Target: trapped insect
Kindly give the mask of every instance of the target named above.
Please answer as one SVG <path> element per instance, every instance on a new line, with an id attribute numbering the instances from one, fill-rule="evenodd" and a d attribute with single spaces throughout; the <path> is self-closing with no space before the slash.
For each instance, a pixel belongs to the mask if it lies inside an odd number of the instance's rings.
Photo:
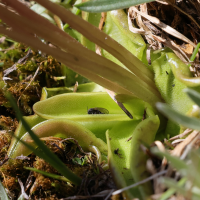
<path id="1" fill-rule="evenodd" d="M 94 107 L 96 108 L 91 108 L 88 110 L 88 114 L 108 114 L 109 112 L 107 109 L 99 107 Z"/>
<path id="2" fill-rule="evenodd" d="M 123 158 L 122 157 L 121 155 L 123 155 L 119 153 L 119 148 L 118 148 L 114 150 L 114 154 L 115 154 L 119 156 L 119 158 Z"/>

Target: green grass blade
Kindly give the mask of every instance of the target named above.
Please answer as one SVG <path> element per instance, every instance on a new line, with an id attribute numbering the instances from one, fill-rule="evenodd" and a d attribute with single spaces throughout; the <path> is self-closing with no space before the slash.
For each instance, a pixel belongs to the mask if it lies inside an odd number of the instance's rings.
<path id="1" fill-rule="evenodd" d="M 24 169 L 25 169 L 36 172 L 48 177 L 62 181 L 68 182 L 70 181 L 66 178 L 62 176 L 55 174 L 50 173 L 40 170 L 39 170 L 35 168 L 28 167 L 24 167 Z"/>
<path id="2" fill-rule="evenodd" d="M 176 189 L 175 189 L 172 187 L 170 188 L 165 192 L 162 194 L 159 200 L 166 200 L 170 198 L 170 196 L 172 196 L 175 192 L 176 194 Z M 177 185 L 181 187 L 182 186 L 184 185 L 187 180 L 188 179 L 184 177 L 183 179 L 182 177 L 182 179 L 178 181 Z"/>
<path id="3" fill-rule="evenodd" d="M 160 180 L 162 181 L 160 182 L 168 186 L 169 187 L 174 188 L 176 191 L 177 192 L 181 194 L 183 196 L 188 198 L 185 199 L 191 199 L 193 200 L 198 199 L 200 198 L 200 194 L 198 193 L 193 189 L 195 187 L 191 188 L 188 188 L 188 189 L 182 186 L 176 182 L 175 181 L 174 179 L 168 178 L 161 178 Z"/>
<path id="4" fill-rule="evenodd" d="M 17 200 L 26 200 L 23 195 L 22 193 Z"/>
<path id="5" fill-rule="evenodd" d="M 24 198 L 24 195 L 22 193 L 18 198 L 17 200 L 27 200 L 27 198 Z"/>
<path id="6" fill-rule="evenodd" d="M 165 104 L 161 103 L 157 103 L 156 105 L 157 109 L 167 117 L 177 123 L 189 128 L 193 129 L 198 130 L 200 131 L 200 121 L 199 119 L 186 116 L 179 113 L 174 110 L 169 106 Z"/>
<path id="7" fill-rule="evenodd" d="M 0 181 L 0 199 L 5 200 L 10 200 L 8 197 L 4 187 Z"/>
<path id="8" fill-rule="evenodd" d="M 188 191 L 187 190 L 186 191 L 184 187 L 179 185 L 176 181 L 170 178 L 161 178 L 160 180 L 162 181 L 160 182 L 166 185 L 171 188 L 173 188 L 177 191 L 176 192 L 180 193 L 185 196 L 187 196 Z"/>
<path id="9" fill-rule="evenodd" d="M 189 171 L 190 170 L 188 164 L 187 164 L 179 158 L 171 155 L 170 154 L 166 152 L 162 152 L 157 149 L 158 148 L 154 148 L 153 147 L 152 152 L 155 154 L 161 157 L 166 157 L 169 162 L 170 160 L 170 164 L 174 167 L 179 170 L 185 171 Z"/>
<path id="10" fill-rule="evenodd" d="M 188 88 L 187 88 L 183 90 L 185 91 L 183 92 L 186 92 L 189 97 L 200 107 L 200 93 L 192 89 Z"/>
<path id="11" fill-rule="evenodd" d="M 197 54 L 200 47 L 200 43 L 199 42 L 196 46 L 190 59 L 190 61 L 194 61 L 195 58 Z M 190 67 L 192 65 L 190 64 L 187 66 Z"/>
<path id="12" fill-rule="evenodd" d="M 99 12 L 103 12 L 120 9 L 128 8 L 128 7 L 137 5 L 149 2 L 152 2 L 153 0 L 119 0 L 91 0 L 91 1 L 75 5 L 75 6 L 81 10 L 88 12 L 95 12 L 95 13 Z"/>
<path id="13" fill-rule="evenodd" d="M 31 149 L 35 154 L 42 158 L 51 165 L 59 172 L 64 176 L 74 183 L 74 184 L 79 185 L 81 182 L 81 178 L 76 175 L 70 171 L 60 159 L 48 149 L 46 145 L 38 138 L 30 128 L 26 121 L 24 120 L 18 107 L 15 101 L 11 95 L 12 94 L 6 93 L 5 95 L 6 97 L 10 102 L 12 106 L 16 113 L 17 118 L 21 121 L 24 127 L 30 135 L 34 141 L 42 151 L 41 153 L 41 150 L 39 155 L 39 151 L 31 147 Z M 25 142 L 22 142 L 22 143 L 30 148 L 29 144 L 28 146 Z"/>

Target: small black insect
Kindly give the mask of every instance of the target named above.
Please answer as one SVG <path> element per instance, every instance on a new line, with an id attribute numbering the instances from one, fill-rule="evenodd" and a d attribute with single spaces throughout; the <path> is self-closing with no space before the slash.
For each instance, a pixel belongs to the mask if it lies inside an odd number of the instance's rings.
<path id="1" fill-rule="evenodd" d="M 146 110 L 147 108 L 144 109 L 143 117 L 142 122 L 145 118 L 146 120 Z"/>
<path id="2" fill-rule="evenodd" d="M 131 136 L 128 140 L 125 141 L 127 142 L 129 141 L 133 138 Z"/>
<path id="3" fill-rule="evenodd" d="M 108 114 L 109 112 L 107 109 L 98 107 L 94 107 L 96 108 L 91 108 L 88 110 L 88 114 Z"/>
<path id="4" fill-rule="evenodd" d="M 114 150 L 114 154 L 115 154 L 119 156 L 119 158 L 123 158 L 122 157 L 121 155 L 123 155 L 119 153 L 119 148 L 118 148 Z"/>
<path id="5" fill-rule="evenodd" d="M 118 154 L 119 150 L 119 148 L 118 148 L 113 151 L 115 152 L 113 153 Z"/>
<path id="6" fill-rule="evenodd" d="M 166 70 L 166 74 L 168 75 L 169 74 Z"/>
<path id="7" fill-rule="evenodd" d="M 174 84 L 171 86 L 174 87 L 176 85 Z"/>

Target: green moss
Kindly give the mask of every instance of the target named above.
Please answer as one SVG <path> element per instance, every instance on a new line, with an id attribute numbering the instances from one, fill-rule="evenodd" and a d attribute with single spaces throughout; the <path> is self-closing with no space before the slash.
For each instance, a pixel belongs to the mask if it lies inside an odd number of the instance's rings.
<path id="1" fill-rule="evenodd" d="M 34 60 L 30 60 L 28 61 L 24 64 L 17 64 L 18 71 L 19 69 L 21 72 L 25 72 L 30 71 L 31 72 L 36 71 L 36 70 L 38 66 Z"/>

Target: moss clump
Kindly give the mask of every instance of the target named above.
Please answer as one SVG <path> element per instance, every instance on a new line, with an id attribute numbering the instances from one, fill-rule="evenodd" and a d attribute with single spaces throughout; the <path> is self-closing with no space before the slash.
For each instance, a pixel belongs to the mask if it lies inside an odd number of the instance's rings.
<path id="1" fill-rule="evenodd" d="M 33 172 L 33 176 L 35 177 L 35 180 L 31 188 L 30 189 L 30 193 L 32 197 L 36 199 L 39 198 L 43 198 L 48 199 L 53 197 L 51 196 L 57 196 L 55 197 L 60 198 L 70 195 L 74 195 L 76 191 L 77 188 L 74 186 L 63 181 L 55 180 L 56 179 L 46 177 L 39 173 L 35 172 Z M 54 174 L 58 174 L 58 172 L 52 167 L 42 159 L 38 157 L 36 157 L 36 159 L 34 163 L 33 162 L 33 167 L 39 170 Z"/>
<path id="2" fill-rule="evenodd" d="M 12 135 L 5 130 L 1 130 L 0 133 L 0 160 L 2 163 L 5 158 L 7 154 L 8 149 L 11 141 Z"/>
<path id="3" fill-rule="evenodd" d="M 19 43 L 15 43 L 10 50 L 5 50 L 4 52 L 0 52 L 0 79 L 5 81 L 0 81 L 1 87 L 3 86 L 3 90 L 7 91 L 8 90 L 15 98 L 24 115 L 29 115 L 33 114 L 32 107 L 34 103 L 40 100 L 40 98 L 42 87 L 59 87 L 64 86 L 64 81 L 56 78 L 62 76 L 61 63 L 52 57 L 30 49 L 26 46 Z M 13 113 L 10 104 L 4 96 L 3 91 L 0 91 L 0 106 L 1 114 L 7 116 L 12 116 Z M 23 58 L 27 58 L 22 61 L 19 61 Z M 5 70 L 7 70 L 7 74 Z"/>
<path id="4" fill-rule="evenodd" d="M 22 50 L 17 47 L 16 49 L 11 49 L 5 52 L 0 52 L 0 57 L 2 61 L 4 61 L 5 64 L 7 62 L 8 65 L 6 66 L 9 67 L 9 64 L 12 62 L 16 62 L 22 57 L 24 53 L 23 54 Z"/>
<path id="5" fill-rule="evenodd" d="M 15 198 L 16 200 L 21 190 L 18 182 L 18 178 L 23 182 L 25 182 L 27 179 L 29 172 L 25 170 L 24 171 L 24 166 L 30 166 L 30 160 L 26 159 L 22 160 L 18 159 L 10 159 L 10 160 L 3 164 L 0 168 L 0 175 L 2 183 L 6 189 L 7 188 L 10 191 Z"/>
<path id="6" fill-rule="evenodd" d="M 25 63 L 27 64 L 17 64 L 16 66 L 20 72 L 21 71 L 23 73 L 29 72 L 33 72 L 36 71 L 36 70 L 38 66 L 37 64 L 34 60 L 30 60 Z"/>

